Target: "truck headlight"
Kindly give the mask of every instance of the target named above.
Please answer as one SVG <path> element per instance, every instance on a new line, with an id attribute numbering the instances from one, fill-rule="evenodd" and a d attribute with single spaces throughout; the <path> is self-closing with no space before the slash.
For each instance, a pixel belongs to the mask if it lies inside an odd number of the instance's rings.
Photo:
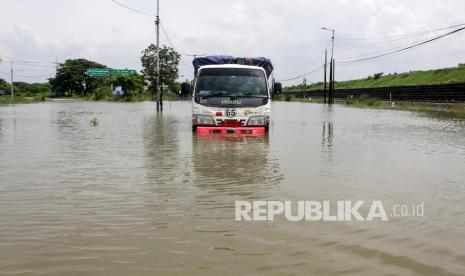
<path id="1" fill-rule="evenodd" d="M 248 120 L 247 125 L 250 126 L 261 126 L 265 125 L 265 116 L 251 116 Z"/>
<path id="2" fill-rule="evenodd" d="M 203 125 L 214 125 L 214 121 L 212 116 L 204 115 L 196 115 L 194 116 L 196 123 L 196 124 Z"/>

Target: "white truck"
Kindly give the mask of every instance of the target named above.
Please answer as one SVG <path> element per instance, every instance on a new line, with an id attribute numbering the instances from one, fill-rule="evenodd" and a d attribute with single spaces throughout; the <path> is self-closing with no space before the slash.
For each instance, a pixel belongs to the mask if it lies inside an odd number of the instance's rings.
<path id="1" fill-rule="evenodd" d="M 206 56 L 193 59 L 195 74 L 192 91 L 192 129 L 198 133 L 208 134 L 212 133 L 231 134 L 261 135 L 268 131 L 270 124 L 271 107 L 270 102 L 272 93 L 279 94 L 281 90 L 281 84 L 275 81 L 273 75 L 273 65 L 269 59 L 260 57 L 256 58 L 239 58 L 228 56 Z M 183 86 L 185 90 L 191 88 Z"/>

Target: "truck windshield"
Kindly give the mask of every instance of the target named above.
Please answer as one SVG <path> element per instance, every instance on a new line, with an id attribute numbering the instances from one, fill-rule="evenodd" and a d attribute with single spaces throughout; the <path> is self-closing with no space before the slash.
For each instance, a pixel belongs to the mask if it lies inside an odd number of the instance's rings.
<path id="1" fill-rule="evenodd" d="M 266 78 L 263 71 L 255 69 L 233 68 L 206 68 L 200 71 L 196 87 L 196 96 L 204 97 L 227 96 L 239 97 L 242 96 L 246 97 L 248 96 L 252 97 L 257 96 L 264 97 L 268 96 L 266 84 Z"/>

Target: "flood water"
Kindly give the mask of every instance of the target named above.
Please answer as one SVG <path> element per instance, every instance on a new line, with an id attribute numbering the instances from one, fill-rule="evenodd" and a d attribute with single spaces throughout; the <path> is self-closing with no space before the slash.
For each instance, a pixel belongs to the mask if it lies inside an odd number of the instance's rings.
<path id="1" fill-rule="evenodd" d="M 156 114 L 154 103 L 47 102 L 41 104 L 0 106 L 0 275 L 342 275 L 465 275 L 465 121 L 401 111 L 357 109 L 337 105 L 331 108 L 317 104 L 273 103 L 273 124 L 267 137 L 229 138 L 197 136 L 191 132 L 191 108 L 188 102 L 166 102 L 163 114 Z M 235 200 L 261 200 L 366 201 L 380 200 L 388 213 L 394 204 L 424 204 L 424 216 L 390 217 L 388 221 L 290 221 L 280 215 L 273 221 L 235 221 Z M 88 122 L 96 116 L 100 124 L 94 127 Z"/>

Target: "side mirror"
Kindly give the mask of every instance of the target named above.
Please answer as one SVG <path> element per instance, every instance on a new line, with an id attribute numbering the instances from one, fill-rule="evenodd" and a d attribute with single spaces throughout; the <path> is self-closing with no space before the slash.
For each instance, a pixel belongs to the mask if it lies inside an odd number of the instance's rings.
<path id="1" fill-rule="evenodd" d="M 279 82 L 275 82 L 274 85 L 274 91 L 272 91 L 276 94 L 280 94 L 282 91 L 282 84 Z"/>
<path id="2" fill-rule="evenodd" d="M 183 95 L 187 95 L 189 94 L 191 90 L 191 86 L 189 82 L 183 82 L 181 85 L 181 94 Z"/>

